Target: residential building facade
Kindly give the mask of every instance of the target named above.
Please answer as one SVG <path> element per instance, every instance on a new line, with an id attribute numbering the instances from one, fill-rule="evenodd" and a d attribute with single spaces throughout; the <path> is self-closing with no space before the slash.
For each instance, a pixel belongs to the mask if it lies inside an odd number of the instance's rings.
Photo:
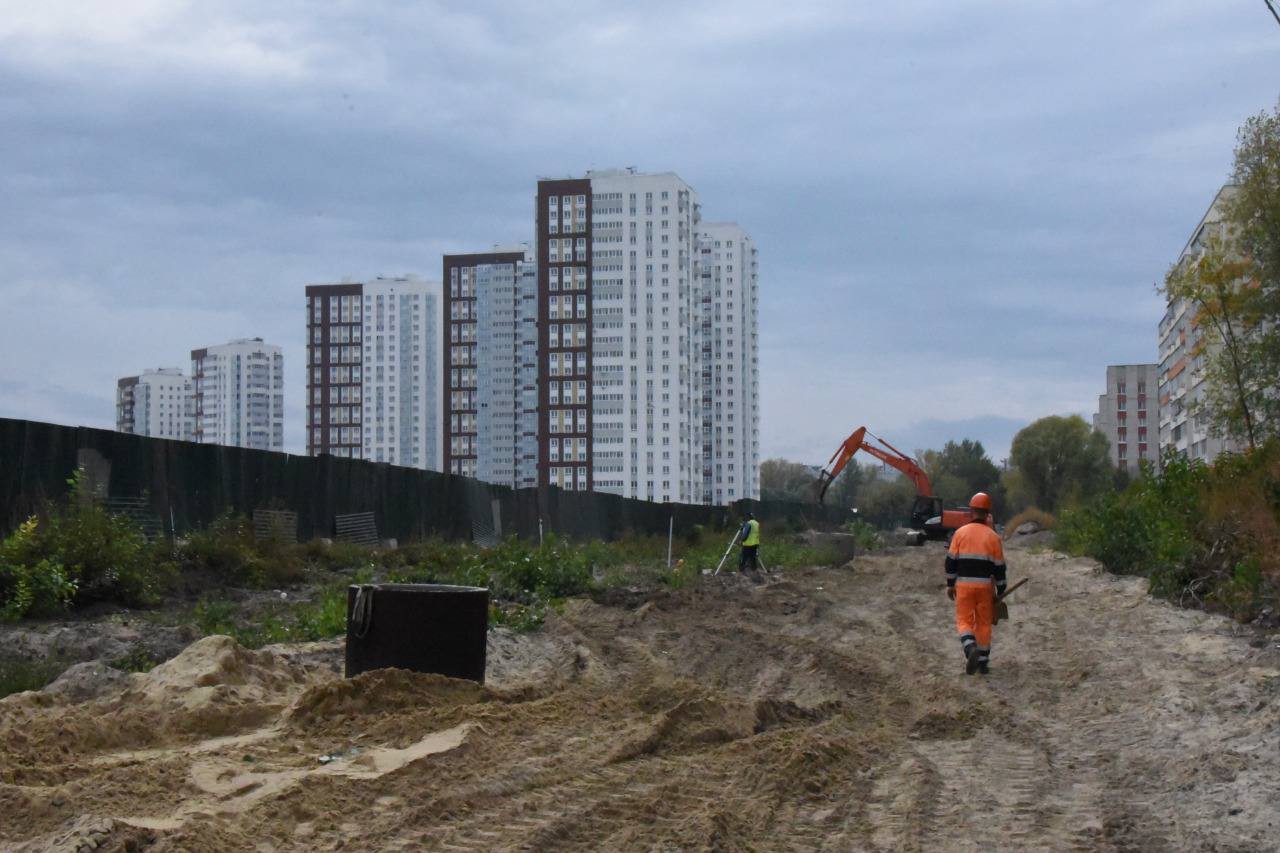
<path id="1" fill-rule="evenodd" d="M 1157 387 L 1158 370 L 1155 364 L 1109 365 L 1106 370 L 1106 392 L 1098 397 L 1098 409 L 1093 418 L 1093 428 L 1106 436 L 1110 444 L 1111 464 L 1137 474 L 1144 462 L 1158 468 L 1160 462 L 1158 436 L 1158 416 L 1154 397 Z"/>
<path id="2" fill-rule="evenodd" d="M 759 443 L 758 252 L 750 235 L 735 223 L 701 223 L 698 227 L 696 266 L 701 307 L 701 423 L 703 496 L 706 503 L 721 504 L 759 496 Z"/>
<path id="3" fill-rule="evenodd" d="M 415 276 L 377 277 L 367 282 L 308 285 L 306 291 L 308 356 L 307 415 L 307 450 L 310 455 L 327 454 L 432 470 L 442 470 L 441 383 L 441 284 Z"/>
<path id="4" fill-rule="evenodd" d="M 447 390 L 443 398 L 444 470 L 515 488 L 537 485 L 538 424 L 537 407 L 537 266 L 524 247 L 508 251 L 443 256 L 444 321 L 448 332 L 442 336 Z"/>
<path id="5" fill-rule="evenodd" d="M 261 338 L 233 340 L 227 344 L 192 350 L 193 441 L 199 442 L 283 452 L 283 358 L 280 347 L 264 343 Z"/>
<path id="6" fill-rule="evenodd" d="M 702 502 L 701 330 L 694 269 L 695 235 L 700 213 L 696 192 L 675 173 L 643 174 L 630 170 L 589 171 L 584 178 L 539 181 L 536 218 L 539 294 L 539 482 L 565 488 L 597 490 L 657 501 Z"/>
<path id="7" fill-rule="evenodd" d="M 1195 306 L 1180 298 L 1169 301 L 1158 328 L 1158 393 L 1159 453 L 1176 452 L 1190 458 L 1209 462 L 1222 452 L 1240 450 L 1238 444 L 1230 439 L 1212 434 L 1207 416 L 1195 410 L 1206 394 L 1205 363 L 1208 353 L 1203 330 L 1197 323 Z M 1211 238 L 1227 239 L 1227 225 L 1224 218 L 1224 205 L 1236 191 L 1232 185 L 1225 185 L 1217 194 L 1180 254 L 1177 264 L 1189 263 L 1202 255 Z"/>
<path id="8" fill-rule="evenodd" d="M 116 431 L 152 437 L 192 441 L 194 426 L 194 402 L 191 383 L 179 368 L 158 368 L 118 380 L 116 392 Z"/>

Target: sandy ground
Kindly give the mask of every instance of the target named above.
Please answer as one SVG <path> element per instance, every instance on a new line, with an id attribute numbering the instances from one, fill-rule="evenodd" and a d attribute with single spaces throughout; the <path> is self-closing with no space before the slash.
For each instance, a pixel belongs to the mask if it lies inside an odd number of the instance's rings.
<path id="1" fill-rule="evenodd" d="M 205 638 L 150 673 L 103 685 L 101 699 L 76 702 L 68 691 L 21 694 L 0 702 L 0 848 L 24 850 L 490 850 L 494 849 L 749 850 L 1273 850 L 1280 846 L 1280 650 L 1217 618 L 1148 599 L 1139 581 L 1102 575 L 1091 563 L 1023 549 L 1011 551 L 1012 576 L 1032 578 L 1011 603 L 1012 621 L 997 628 L 991 676 L 965 676 L 941 580 L 942 551 L 934 545 L 856 560 L 846 568 L 794 571 L 756 585 L 739 578 L 706 578 L 684 590 L 576 601 L 534 635 L 492 634 L 487 686 L 386 670 L 344 682 L 333 674 L 337 643 L 246 652 L 225 638 Z"/>

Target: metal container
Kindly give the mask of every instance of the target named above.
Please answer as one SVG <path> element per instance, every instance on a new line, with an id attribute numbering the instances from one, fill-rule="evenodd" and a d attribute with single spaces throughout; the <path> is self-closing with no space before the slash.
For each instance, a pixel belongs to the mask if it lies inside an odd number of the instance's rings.
<path id="1" fill-rule="evenodd" d="M 350 585 L 348 592 L 346 648 L 346 676 L 351 677 L 368 670 L 391 667 L 468 679 L 483 683 L 485 675 L 489 595 L 485 588 L 430 584 L 387 584 Z"/>

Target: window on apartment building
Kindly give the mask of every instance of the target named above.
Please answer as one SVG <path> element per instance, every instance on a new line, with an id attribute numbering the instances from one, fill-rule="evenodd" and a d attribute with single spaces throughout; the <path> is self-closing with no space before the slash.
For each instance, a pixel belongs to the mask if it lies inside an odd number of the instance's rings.
<path id="1" fill-rule="evenodd" d="M 1117 383 L 1116 393 L 1120 395 L 1126 394 L 1126 383 L 1122 381 Z"/>

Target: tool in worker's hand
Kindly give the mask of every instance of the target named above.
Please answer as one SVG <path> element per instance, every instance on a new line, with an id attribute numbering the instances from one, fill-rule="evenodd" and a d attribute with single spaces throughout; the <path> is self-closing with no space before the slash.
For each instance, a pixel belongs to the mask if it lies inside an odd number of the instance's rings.
<path id="1" fill-rule="evenodd" d="M 718 575 L 734 546 L 736 544 L 741 533 L 740 527 L 735 533 L 727 549 L 713 574 Z"/>
<path id="2" fill-rule="evenodd" d="M 1008 595 L 1027 582 L 1030 578 L 1023 578 L 1010 587 L 1008 587 L 1004 593 L 996 598 L 995 605 L 995 611 L 993 617 L 992 624 L 997 624 L 1000 620 L 1009 618 L 1009 612 L 1004 600 Z"/>

